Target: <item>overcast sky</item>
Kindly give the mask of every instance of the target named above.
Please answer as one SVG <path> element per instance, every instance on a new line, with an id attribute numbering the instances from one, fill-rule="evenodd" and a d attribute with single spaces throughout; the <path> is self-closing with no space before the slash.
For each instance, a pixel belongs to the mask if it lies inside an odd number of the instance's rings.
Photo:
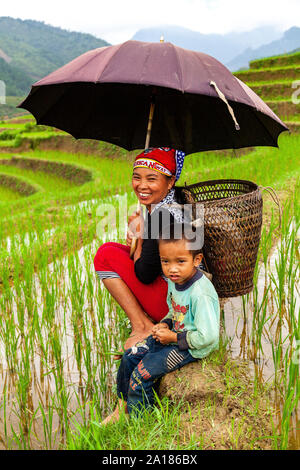
<path id="1" fill-rule="evenodd" d="M 70 30 L 90 33 L 111 43 L 116 44 L 131 39 L 135 32 L 142 28 L 163 25 L 176 25 L 204 33 L 226 33 L 232 31 L 246 31 L 263 25 L 273 25 L 282 31 L 292 26 L 300 26 L 300 0 L 252 0 L 247 2 L 240 0 L 83 0 L 52 0 L 48 2 L 39 0 L 10 0 L 5 2 L 2 0 L 0 10 L 0 16 L 10 16 L 15 18 L 39 20 L 51 25 Z"/>

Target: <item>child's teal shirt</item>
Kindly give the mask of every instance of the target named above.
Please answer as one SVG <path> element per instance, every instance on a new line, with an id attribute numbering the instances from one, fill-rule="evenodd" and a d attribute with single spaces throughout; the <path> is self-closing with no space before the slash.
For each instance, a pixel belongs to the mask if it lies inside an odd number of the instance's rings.
<path id="1" fill-rule="evenodd" d="M 214 287 L 210 280 L 198 270 L 195 275 L 188 281 L 184 284 L 176 284 L 168 279 L 168 290 L 167 301 L 169 308 L 169 313 L 160 321 L 167 323 L 170 329 L 177 333 L 177 342 L 179 349 L 184 350 L 188 349 L 191 355 L 195 358 L 203 358 L 219 347 L 219 333 L 220 309 L 218 296 Z"/>

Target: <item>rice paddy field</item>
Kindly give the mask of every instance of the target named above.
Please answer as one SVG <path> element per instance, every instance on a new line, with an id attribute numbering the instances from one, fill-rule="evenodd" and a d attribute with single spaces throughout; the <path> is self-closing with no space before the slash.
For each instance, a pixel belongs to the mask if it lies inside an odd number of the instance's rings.
<path id="1" fill-rule="evenodd" d="M 140 449 L 163 449 L 167 441 L 170 449 L 214 448 L 200 429 L 181 437 L 180 412 L 165 398 L 155 412 L 130 423 L 126 420 L 110 429 L 101 429 L 100 422 L 113 408 L 116 402 L 115 383 L 116 364 L 112 356 L 120 350 L 130 330 L 123 312 L 103 288 L 94 274 L 93 259 L 97 249 L 107 239 L 124 241 L 126 230 L 126 214 L 135 208 L 135 200 L 130 190 L 133 154 L 102 146 L 98 153 L 90 154 L 34 149 L 17 153 L 3 151 L 0 157 L 0 376 L 0 445 L 2 449 Z M 212 360 L 219 361 L 238 359 L 246 361 L 252 381 L 269 396 L 268 420 L 272 420 L 272 432 L 268 439 L 268 448 L 280 449 L 299 448 L 299 368 L 300 346 L 299 305 L 299 199 L 299 169 L 300 135 L 280 135 L 279 148 L 251 148 L 247 153 L 211 152 L 187 156 L 181 181 L 189 183 L 211 179 L 234 178 L 252 180 L 262 186 L 264 202 L 264 222 L 253 292 L 245 296 L 227 300 L 223 309 L 223 338 L 219 354 Z M 279 199 L 282 212 L 280 221 L 278 208 L 266 187 L 272 187 Z M 241 448 L 237 436 L 232 436 L 226 448 Z M 107 204 L 107 223 L 103 222 L 102 204 Z M 108 215 L 115 211 L 118 223 L 114 225 Z M 250 448 L 260 448 L 260 441 L 248 442 Z"/>
<path id="2" fill-rule="evenodd" d="M 299 403 L 300 393 L 299 369 L 300 357 L 299 244 L 300 134 L 293 132 L 280 134 L 278 148 L 257 147 L 241 151 L 207 152 L 187 156 L 179 184 L 230 178 L 250 180 L 260 185 L 263 196 L 263 225 L 252 293 L 222 301 L 222 332 L 220 349 L 203 363 L 203 368 L 222 370 L 223 394 L 200 403 L 174 402 L 166 397 L 158 397 L 156 409 L 130 421 L 123 416 L 120 422 L 103 428 L 99 423 L 116 405 L 116 372 L 118 363 L 112 359 L 130 333 L 130 327 L 124 313 L 109 295 L 94 274 L 93 259 L 99 246 L 106 240 L 125 242 L 127 215 L 136 209 L 136 201 L 131 190 L 132 163 L 136 152 L 129 153 L 103 142 L 78 142 L 58 130 L 35 124 L 29 114 L 0 122 L 0 445 L 0 449 L 98 449 L 109 450 L 154 449 L 300 449 Z M 269 73 L 276 73 L 276 80 L 284 82 L 294 63 L 255 63 L 244 78 L 265 93 Z M 278 84 L 277 96 L 268 91 L 264 97 L 282 117 L 286 116 L 293 130 L 299 127 L 299 107 L 292 105 Z M 229 408 L 235 401 L 236 407 L 222 436 L 212 437 L 219 424 L 220 410 Z M 243 364 L 244 376 L 236 374 L 236 364 Z"/>

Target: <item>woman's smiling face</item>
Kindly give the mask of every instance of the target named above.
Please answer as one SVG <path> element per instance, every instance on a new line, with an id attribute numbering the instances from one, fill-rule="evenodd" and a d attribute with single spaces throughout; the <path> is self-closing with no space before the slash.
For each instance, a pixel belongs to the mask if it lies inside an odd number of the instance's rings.
<path id="1" fill-rule="evenodd" d="M 156 171 L 151 170 L 146 168 L 135 168 L 133 172 L 132 181 L 132 185 L 135 192 L 141 204 L 145 204 L 151 213 L 151 204 L 156 204 L 160 202 L 167 194 L 174 184 L 175 178 L 174 176 L 168 177 Z"/>

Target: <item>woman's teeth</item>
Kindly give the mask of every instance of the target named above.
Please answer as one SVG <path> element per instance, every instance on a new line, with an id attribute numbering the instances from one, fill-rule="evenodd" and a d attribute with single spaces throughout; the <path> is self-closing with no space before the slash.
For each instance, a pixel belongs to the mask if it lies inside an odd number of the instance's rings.
<path id="1" fill-rule="evenodd" d="M 140 193 L 138 194 L 142 197 L 147 197 L 151 195 L 147 193 L 146 193 Z"/>

